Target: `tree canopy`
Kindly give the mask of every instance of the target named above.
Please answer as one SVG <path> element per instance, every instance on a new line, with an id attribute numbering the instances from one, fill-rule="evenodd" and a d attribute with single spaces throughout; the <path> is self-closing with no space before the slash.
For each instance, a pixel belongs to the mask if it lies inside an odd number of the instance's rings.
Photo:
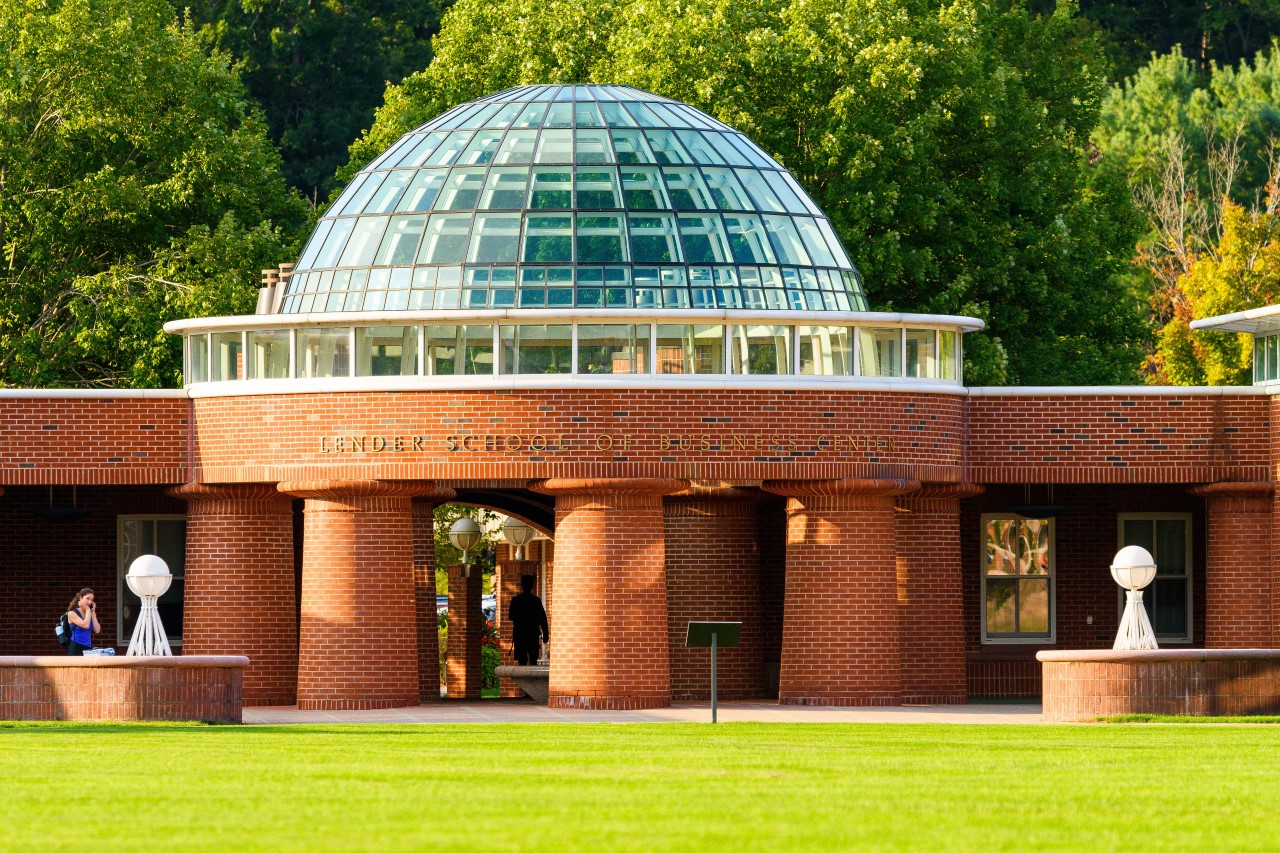
<path id="1" fill-rule="evenodd" d="M 0 318 L 0 383 L 32 386 L 128 385 L 150 387 L 180 383 L 180 342 L 159 328 L 168 319 L 252 310 L 258 269 L 293 254 L 307 207 L 283 185 L 279 156 L 225 59 L 207 55 L 163 0 L 0 0 L 0 114 L 0 280 L 7 294 Z"/>
<path id="2" fill-rule="evenodd" d="M 1221 384 L 1247 380 L 1248 348 L 1242 366 L 1214 348 L 1226 344 L 1191 335 L 1188 320 L 1211 315 L 1210 304 L 1237 304 L 1236 310 L 1266 304 L 1265 288 L 1250 290 L 1245 284 L 1260 281 L 1256 276 L 1228 274 L 1241 240 L 1248 242 L 1257 229 L 1245 228 L 1248 210 L 1259 211 L 1274 192 L 1279 162 L 1275 142 L 1280 135 L 1280 48 L 1273 47 L 1234 67 L 1213 65 L 1203 72 L 1179 50 L 1157 57 L 1108 95 L 1093 137 L 1099 159 L 1095 173 L 1128 181 L 1148 221 L 1135 258 L 1135 287 L 1148 295 L 1150 320 L 1157 333 L 1148 344 L 1147 377 L 1156 382 Z M 1223 301 L 1223 286 L 1208 284 L 1223 275 L 1236 282 L 1231 300 Z M 1202 288 L 1197 297 L 1185 291 L 1186 286 Z M 1234 233 L 1228 245 L 1228 224 Z"/>
<path id="3" fill-rule="evenodd" d="M 1221 315 L 1280 302 L 1280 221 L 1271 205 L 1265 210 L 1249 210 L 1229 202 L 1224 212 L 1222 237 L 1212 251 L 1197 256 L 1179 283 L 1184 298 L 1177 304 L 1172 316 L 1159 333 L 1157 356 L 1163 373 L 1171 383 L 1181 385 L 1215 385 L 1248 384 L 1251 380 L 1253 341 L 1252 335 L 1207 331 L 1192 332 L 1188 323 L 1193 319 Z"/>
<path id="4" fill-rule="evenodd" d="M 1280 30 L 1280 0 L 1121 0 L 1079 0 L 1082 16 L 1097 24 L 1106 35 L 1109 56 L 1115 64 L 1118 80 L 1131 75 L 1154 54 L 1165 54 L 1179 46 L 1203 68 L 1213 63 L 1231 65 L 1265 48 Z"/>
<path id="5" fill-rule="evenodd" d="M 333 187 L 335 170 L 346 160 L 346 147 L 368 126 L 386 85 L 426 66 L 431 58 L 430 38 L 437 30 L 444 0 L 287 0 L 268 4 L 262 0 L 170 0 L 179 12 L 188 14 L 203 45 L 233 56 L 249 93 L 264 110 L 270 133 L 283 154 L 286 181 L 308 196 L 325 197 Z"/>
<path id="6" fill-rule="evenodd" d="M 747 133 L 796 174 L 832 219 L 864 275 L 875 308 L 968 314 L 988 320 L 989 331 L 968 341 L 967 378 L 972 383 L 1107 383 L 1136 377 L 1142 326 L 1138 306 L 1120 282 L 1139 228 L 1124 182 L 1103 176 L 1088 182 L 1086 145 L 1107 87 L 1100 43 L 1083 30 L 1066 4 L 1045 17 L 1000 0 L 969 0 L 943 5 L 927 0 L 638 0 L 601 6 L 589 0 L 462 0 L 446 14 L 431 66 L 391 88 L 371 130 L 353 146 L 346 179 L 404 132 L 455 104 L 508 86 L 537 82 L 620 82 L 686 101 Z"/>

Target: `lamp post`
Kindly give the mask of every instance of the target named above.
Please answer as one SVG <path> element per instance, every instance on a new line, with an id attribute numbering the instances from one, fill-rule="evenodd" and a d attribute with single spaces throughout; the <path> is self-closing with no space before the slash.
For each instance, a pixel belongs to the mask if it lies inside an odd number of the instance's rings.
<path id="1" fill-rule="evenodd" d="M 476 521 L 467 517 L 462 517 L 455 521 L 449 532 L 449 538 L 454 547 L 462 551 L 462 571 L 464 577 L 470 577 L 470 568 L 468 551 L 478 543 L 481 537 L 481 530 Z"/>
<path id="2" fill-rule="evenodd" d="M 1152 556 L 1146 549 L 1135 545 L 1123 547 L 1116 555 L 1111 566 L 1111 573 L 1116 582 L 1126 590 L 1126 604 L 1113 648 L 1119 650 L 1153 650 L 1159 648 L 1142 600 L 1142 590 L 1154 579 L 1157 569 Z"/>
<path id="3" fill-rule="evenodd" d="M 173 656 L 157 608 L 157 599 L 169 589 L 173 576 L 164 560 L 154 555 L 143 555 L 133 561 L 126 575 L 127 586 L 142 600 L 141 609 L 126 656 L 147 655 Z"/>
<path id="4" fill-rule="evenodd" d="M 508 517 L 502 526 L 502 533 L 505 540 L 515 549 L 513 559 L 518 560 L 524 560 L 524 547 L 536 537 L 536 531 L 525 523 L 514 517 Z"/>

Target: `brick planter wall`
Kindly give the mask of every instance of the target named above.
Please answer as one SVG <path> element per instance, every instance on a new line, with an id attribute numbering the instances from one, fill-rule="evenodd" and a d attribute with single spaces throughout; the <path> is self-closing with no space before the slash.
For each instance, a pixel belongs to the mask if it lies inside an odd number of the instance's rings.
<path id="1" fill-rule="evenodd" d="M 1134 713 L 1203 716 L 1263 715 L 1280 713 L 1280 649 L 1169 650 L 1138 652 L 1109 650 L 1040 652 L 1037 656 L 1043 666 L 1043 711 L 1045 719 L 1052 722 L 1085 721 L 1099 717 Z"/>
<path id="2" fill-rule="evenodd" d="M 200 720 L 238 723 L 242 721 L 243 675 L 250 659 L 240 656 L 127 657 L 0 657 L 0 720 L 134 721 L 153 720 L 163 721 Z"/>

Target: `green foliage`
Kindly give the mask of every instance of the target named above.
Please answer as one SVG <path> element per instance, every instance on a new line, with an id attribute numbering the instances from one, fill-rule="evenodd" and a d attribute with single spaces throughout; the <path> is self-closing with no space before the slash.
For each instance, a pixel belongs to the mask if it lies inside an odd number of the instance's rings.
<path id="1" fill-rule="evenodd" d="M 372 129 L 354 145 L 346 179 L 407 130 L 461 101 L 523 83 L 592 81 L 630 84 L 691 103 L 747 133 L 796 174 L 831 217 L 867 281 L 870 299 L 880 309 L 969 314 L 989 321 L 989 331 L 966 342 L 969 383 L 1107 383 L 1135 377 L 1142 329 L 1137 302 L 1126 295 L 1121 279 L 1139 227 L 1124 182 L 1105 177 L 1087 184 L 1085 146 L 1105 90 L 1101 51 L 1064 6 L 1049 16 L 1033 16 L 1016 3 L 968 0 L 942 6 L 927 0 L 634 0 L 601 7 L 586 0 L 462 0 L 446 14 L 431 67 L 390 88 Z"/>
<path id="2" fill-rule="evenodd" d="M 595 0 L 462 0 L 444 15 L 440 32 L 433 41 L 435 59 L 423 70 L 404 79 L 401 84 L 388 87 L 372 127 L 350 146 L 350 161 L 338 174 L 344 183 L 407 131 L 457 104 L 516 85 L 531 83 L 566 83 L 590 81 L 592 67 L 604 56 L 620 3 Z"/>
<path id="3" fill-rule="evenodd" d="M 1202 66 L 1214 62 L 1227 66 L 1250 56 L 1267 45 L 1280 31 L 1280 0 L 1218 0 L 1212 3 L 1201 0 L 1079 0 L 1082 14 L 1101 28 L 1107 36 L 1108 54 L 1114 63 L 1119 78 L 1127 77 L 1154 54 L 1164 54 L 1181 44 Z"/>
<path id="4" fill-rule="evenodd" d="M 1222 364 L 1203 374 L 1205 352 L 1187 327 L 1193 302 L 1183 290 L 1184 283 L 1206 273 L 1193 273 L 1193 265 L 1215 255 L 1224 230 L 1226 210 L 1232 204 L 1256 208 L 1268 190 L 1277 163 L 1274 141 L 1280 133 L 1280 48 L 1274 47 L 1237 67 L 1212 67 L 1203 72 L 1178 50 L 1155 58 L 1107 97 L 1093 140 L 1099 156 L 1096 177 L 1129 182 L 1147 219 L 1146 232 L 1139 241 L 1131 278 L 1134 292 L 1148 303 L 1154 335 L 1145 369 L 1151 381 L 1185 384 L 1205 381 L 1230 382 L 1240 369 Z M 1195 310 L 1199 317 L 1209 303 L 1203 301 Z"/>
<path id="5" fill-rule="evenodd" d="M 491 690 L 499 688 L 499 680 L 495 670 L 500 664 L 500 652 L 497 645 L 484 644 L 481 649 L 481 690 Z"/>
<path id="6" fill-rule="evenodd" d="M 172 0 L 174 7 L 189 14 L 203 44 L 234 56 L 248 91 L 265 112 L 272 139 L 277 141 L 283 153 L 286 179 L 310 197 L 314 194 L 323 199 L 332 188 L 334 171 L 345 161 L 346 147 L 368 126 L 385 86 L 427 65 L 431 55 L 429 39 L 437 28 L 444 0 L 319 0 L 291 0 L 269 3 L 257 0 Z"/>
<path id="7" fill-rule="evenodd" d="M 1210 153 L 1211 143 L 1234 139 L 1239 132 L 1243 171 L 1230 189 L 1236 202 L 1253 201 L 1269 179 L 1267 156 L 1268 142 L 1280 134 L 1280 48 L 1274 46 L 1237 66 L 1214 66 L 1204 73 L 1176 47 L 1170 54 L 1154 57 L 1133 76 L 1112 89 L 1103 104 L 1093 140 L 1101 157 L 1099 171 L 1125 177 L 1135 186 L 1159 181 L 1166 166 L 1170 144 L 1179 137 L 1186 143 L 1191 186 L 1202 195 L 1212 192 Z"/>
<path id="8" fill-rule="evenodd" d="M 480 568 L 484 575 L 484 588 L 487 592 L 491 587 L 500 535 L 496 524 L 502 518 L 499 514 L 489 509 L 458 504 L 446 504 L 436 507 L 434 517 L 434 535 L 437 594 L 448 594 L 448 567 L 462 563 L 462 552 L 453 546 L 448 535 L 453 524 L 459 519 L 465 517 L 475 520 L 481 528 L 481 538 L 479 544 L 468 554 L 471 566 Z"/>
<path id="9" fill-rule="evenodd" d="M 5 311 L 0 316 L 0 383 L 42 386 L 154 386 L 175 383 L 180 373 L 179 344 L 159 330 L 169 319 L 251 309 L 257 270 L 296 252 L 296 232 L 306 215 L 304 203 L 287 191 L 279 175 L 280 160 L 234 73 L 220 57 L 207 57 L 162 0 L 0 1 L 0 114 L 0 284 L 5 288 Z"/>
<path id="10" fill-rule="evenodd" d="M 1244 334 L 1204 331 L 1193 332 L 1189 326 L 1190 320 L 1280 303 L 1280 217 L 1269 211 L 1251 212 L 1229 203 L 1224 215 L 1222 237 L 1215 250 L 1197 258 L 1180 283 L 1185 299 L 1159 333 L 1157 354 L 1163 374 L 1175 385 L 1250 385 L 1254 337 Z"/>

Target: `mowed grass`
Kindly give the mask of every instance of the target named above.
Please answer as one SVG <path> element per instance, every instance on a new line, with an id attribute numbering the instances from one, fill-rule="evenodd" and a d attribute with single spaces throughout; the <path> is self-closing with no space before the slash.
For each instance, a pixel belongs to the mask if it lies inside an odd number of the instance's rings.
<path id="1" fill-rule="evenodd" d="M 1270 726 L 1054 726 L 749 724 L 499 725 L 242 727 L 65 725 L 0 727 L 0 848 L 18 850 L 541 850 L 1193 850 L 1280 850 L 1280 737 Z"/>

